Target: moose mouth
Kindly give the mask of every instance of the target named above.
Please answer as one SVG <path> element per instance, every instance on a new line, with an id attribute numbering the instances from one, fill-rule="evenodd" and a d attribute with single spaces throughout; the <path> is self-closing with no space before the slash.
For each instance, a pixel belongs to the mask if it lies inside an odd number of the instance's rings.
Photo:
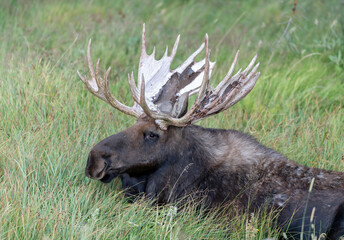
<path id="1" fill-rule="evenodd" d="M 118 173 L 112 173 L 110 174 L 105 174 L 103 178 L 99 179 L 100 181 L 104 183 L 108 183 L 112 181 L 112 180 L 118 176 Z"/>
<path id="2" fill-rule="evenodd" d="M 103 173 L 105 173 L 103 177 L 99 179 L 100 181 L 104 183 L 108 183 L 112 181 L 114 178 L 118 177 L 121 173 L 121 169 L 119 168 L 115 169 L 113 168 L 109 168 L 105 167 L 103 171 L 105 172 Z"/>

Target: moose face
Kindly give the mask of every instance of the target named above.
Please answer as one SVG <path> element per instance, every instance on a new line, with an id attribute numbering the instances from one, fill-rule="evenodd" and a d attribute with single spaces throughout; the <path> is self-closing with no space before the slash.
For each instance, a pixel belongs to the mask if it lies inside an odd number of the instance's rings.
<path id="1" fill-rule="evenodd" d="M 85 172 L 88 177 L 99 180 L 105 183 L 109 182 L 114 178 L 124 173 L 138 174 L 151 171 L 157 168 L 162 161 L 165 147 L 168 137 L 168 131 L 163 131 L 155 124 L 154 120 L 148 117 L 143 117 L 138 119 L 136 124 L 125 130 L 117 134 L 111 136 L 103 140 L 93 147 L 89 154 Z"/>

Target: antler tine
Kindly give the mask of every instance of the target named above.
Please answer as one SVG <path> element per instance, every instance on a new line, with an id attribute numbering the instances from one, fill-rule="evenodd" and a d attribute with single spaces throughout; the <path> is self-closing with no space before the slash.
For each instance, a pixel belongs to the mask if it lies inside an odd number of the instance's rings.
<path id="1" fill-rule="evenodd" d="M 105 101 L 106 101 L 106 99 L 104 95 L 100 92 L 98 92 L 99 88 L 98 85 L 99 85 L 96 80 L 96 76 L 94 71 L 93 64 L 91 57 L 90 51 L 91 43 L 91 39 L 90 39 L 88 44 L 87 53 L 87 58 L 89 74 L 90 74 L 91 78 L 92 79 L 88 80 L 87 77 L 83 77 L 78 70 L 77 72 L 79 76 L 90 92 L 99 98 Z"/>
<path id="2" fill-rule="evenodd" d="M 257 54 L 256 54 L 247 67 L 243 72 L 244 75 L 248 75 L 247 74 L 253 66 L 257 58 Z"/>
<path id="3" fill-rule="evenodd" d="M 234 70 L 238 57 L 240 51 L 238 50 L 236 53 L 235 57 L 230 68 L 228 72 L 224 78 L 218 85 L 215 89 L 214 92 L 216 94 L 218 94 L 220 90 L 221 88 L 222 90 L 223 86 L 227 85 L 227 83 L 231 80 L 231 76 Z"/>
<path id="4" fill-rule="evenodd" d="M 145 23 L 143 23 L 142 28 L 141 45 L 141 50 L 139 66 L 138 79 L 137 85 L 138 89 L 140 89 L 142 82 L 141 78 L 140 80 L 140 73 L 141 75 L 143 74 L 142 71 L 140 71 L 143 64 L 142 59 L 146 57 L 147 56 L 146 47 L 146 38 L 145 33 L 146 35 L 145 27 Z"/>
<path id="5" fill-rule="evenodd" d="M 91 81 L 97 81 L 95 80 L 96 78 L 94 70 L 93 65 L 93 64 L 91 56 L 91 39 L 90 39 L 88 44 L 87 53 L 87 59 L 88 63 L 89 73 L 90 74 L 92 78 Z"/>
<path id="6" fill-rule="evenodd" d="M 141 81 L 140 95 L 140 99 L 139 104 L 142 108 L 145 113 L 149 116 L 153 118 L 153 114 L 148 106 L 146 102 L 145 95 L 145 83 L 144 76 L 143 73 L 141 79 L 142 83 Z"/>
<path id="7" fill-rule="evenodd" d="M 96 63 L 96 67 L 95 76 L 98 76 L 99 72 L 99 68 L 100 58 L 98 58 Z"/>
<path id="8" fill-rule="evenodd" d="M 143 23 L 142 36 L 141 52 L 141 54 L 146 53 L 146 47 L 145 32 L 145 23 Z"/>
<path id="9" fill-rule="evenodd" d="M 117 109 L 126 114 L 131 115 L 135 117 L 139 117 L 142 113 L 136 110 L 121 103 L 116 99 L 112 97 L 109 89 L 109 82 L 108 78 L 111 68 L 110 66 L 105 74 L 103 80 L 99 75 L 99 67 L 100 59 L 97 60 L 96 66 L 96 70 L 94 71 L 93 63 L 91 56 L 91 38 L 88 43 L 87 54 L 87 59 L 89 72 L 91 79 L 89 80 L 81 75 L 79 71 L 78 72 L 79 76 L 86 86 L 90 92 L 99 98 L 108 103 L 113 107 Z"/>
<path id="10" fill-rule="evenodd" d="M 208 34 L 206 34 L 205 37 L 205 67 L 203 79 L 202 84 L 199 91 L 197 98 L 195 102 L 197 104 L 201 103 L 200 102 L 203 98 L 209 85 L 209 66 L 210 68 L 209 59 L 209 55 L 208 38 Z"/>
<path id="11" fill-rule="evenodd" d="M 131 76 L 128 74 L 128 77 L 130 89 L 133 97 L 134 101 L 138 103 L 140 102 L 138 89 L 137 88 L 134 77 L 134 73 L 132 71 Z"/>
<path id="12" fill-rule="evenodd" d="M 164 57 L 167 57 L 168 55 L 168 47 L 167 45 L 164 53 Z"/>
<path id="13" fill-rule="evenodd" d="M 254 67 L 250 73 L 247 77 L 247 79 L 250 79 L 251 78 L 253 74 L 255 74 L 257 70 L 260 65 L 260 62 L 258 62 Z"/>
<path id="14" fill-rule="evenodd" d="M 172 60 L 173 60 L 176 54 L 178 47 L 180 38 L 180 34 L 178 35 L 172 50 L 171 56 Z"/>

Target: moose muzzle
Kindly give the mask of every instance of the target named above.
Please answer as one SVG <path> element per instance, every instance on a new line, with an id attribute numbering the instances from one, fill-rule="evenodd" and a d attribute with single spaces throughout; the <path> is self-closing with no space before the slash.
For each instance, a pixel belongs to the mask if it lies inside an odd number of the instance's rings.
<path id="1" fill-rule="evenodd" d="M 85 173 L 87 177 L 99 180 L 103 178 L 104 177 L 106 173 L 106 169 L 108 165 L 105 159 L 99 158 L 95 158 L 91 152 L 89 155 L 87 163 L 85 170 Z"/>

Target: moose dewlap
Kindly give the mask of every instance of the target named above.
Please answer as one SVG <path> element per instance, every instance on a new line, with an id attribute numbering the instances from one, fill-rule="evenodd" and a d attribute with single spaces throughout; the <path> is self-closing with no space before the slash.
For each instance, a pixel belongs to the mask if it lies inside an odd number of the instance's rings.
<path id="1" fill-rule="evenodd" d="M 85 77 L 78 72 L 81 79 L 91 93 L 122 112 L 136 117 L 138 122 L 124 131 L 108 137 L 93 147 L 88 157 L 85 173 L 89 177 L 106 183 L 119 176 L 128 196 L 144 195 L 155 200 L 159 204 L 176 202 L 182 199 L 199 198 L 206 207 L 211 208 L 235 201 L 239 211 L 255 211 L 267 206 L 271 210 L 279 210 L 277 224 L 295 238 L 299 237 L 302 229 L 306 238 L 312 234 L 326 233 L 329 239 L 337 239 L 344 234 L 344 173 L 302 166 L 288 159 L 279 153 L 260 144 L 251 136 L 234 130 L 208 129 L 193 125 L 197 121 L 228 109 L 247 95 L 253 88 L 260 74 L 257 70 L 259 65 L 255 63 L 257 56 L 254 57 L 245 70 L 233 74 L 239 52 L 237 52 L 226 76 L 215 88 L 211 88 L 209 80 L 215 64 L 209 60 L 208 36 L 206 34 L 204 43 L 179 66 L 174 70 L 169 69 L 176 54 L 180 36 L 178 36 L 170 56 L 167 49 L 161 60 L 155 60 L 154 52 L 149 56 L 146 51 L 145 26 L 143 25 L 141 57 L 139 63 L 137 83 L 132 72 L 128 77 L 130 89 L 135 102 L 132 108 L 123 104 L 111 96 L 108 79 L 110 68 L 106 71 L 103 78 L 99 76 L 99 58 L 94 69 L 91 54 L 91 39 L 86 52 L 90 78 Z M 205 59 L 195 63 L 195 58 L 205 47 Z M 192 105 L 188 108 L 188 100 L 194 94 L 198 95 Z M 310 184 L 314 181 L 311 193 L 309 193 Z"/>

